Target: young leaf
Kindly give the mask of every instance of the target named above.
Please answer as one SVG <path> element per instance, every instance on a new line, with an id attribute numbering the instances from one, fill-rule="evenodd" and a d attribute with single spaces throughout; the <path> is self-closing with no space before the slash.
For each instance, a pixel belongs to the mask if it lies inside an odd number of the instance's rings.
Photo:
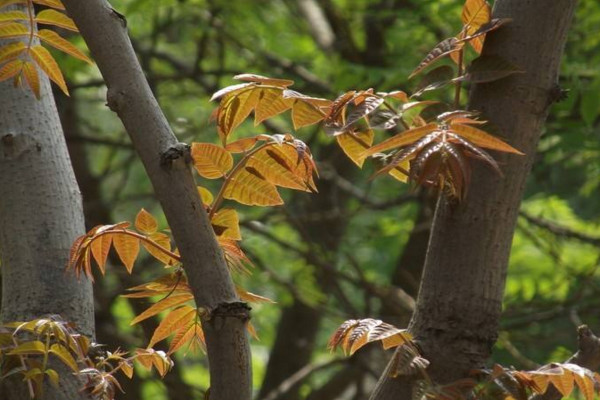
<path id="1" fill-rule="evenodd" d="M 79 32 L 73 20 L 62 13 L 52 9 L 46 9 L 39 12 L 35 18 L 35 21 L 39 24 L 53 25 L 58 27 L 76 32 Z"/>
<path id="2" fill-rule="evenodd" d="M 79 368 L 75 360 L 67 348 L 57 343 L 51 345 L 49 352 L 50 353 L 56 356 L 67 366 L 75 373 L 79 372 Z"/>
<path id="3" fill-rule="evenodd" d="M 223 148 L 209 143 L 192 143 L 192 147 L 191 154 L 194 161 L 194 165 L 198 173 L 202 176 L 209 179 L 215 179 L 224 176 L 233 166 L 233 156 Z"/>
<path id="4" fill-rule="evenodd" d="M 112 236 L 109 234 L 104 234 L 91 241 L 90 246 L 93 257 L 97 264 L 103 276 L 105 272 L 105 266 L 106 262 L 112 243 Z"/>
<path id="5" fill-rule="evenodd" d="M 202 201 L 205 206 L 208 206 L 213 203 L 214 199 L 214 197 L 212 193 L 207 189 L 201 186 L 197 186 L 198 191 Z"/>
<path id="6" fill-rule="evenodd" d="M 133 325 L 138 323 L 157 314 L 170 308 L 175 307 L 190 301 L 194 299 L 193 294 L 189 293 L 185 293 L 181 294 L 174 294 L 170 296 L 159 301 L 151 306 L 132 320 L 130 324 Z"/>
<path id="7" fill-rule="evenodd" d="M 20 23 L 14 22 L 12 23 L 4 24 L 0 24 L 0 38 L 13 38 L 23 36 L 28 36 L 30 33 L 29 29 L 24 25 Z"/>
<path id="8" fill-rule="evenodd" d="M 7 80 L 17 75 L 21 72 L 23 65 L 23 61 L 18 59 L 14 59 L 16 60 L 12 60 L 0 67 L 0 82 Z"/>
<path id="9" fill-rule="evenodd" d="M 22 72 L 28 85 L 38 100 L 40 99 L 40 84 L 38 72 L 34 64 L 28 62 L 24 62 Z"/>
<path id="10" fill-rule="evenodd" d="M 53 8 L 61 10 L 65 10 L 64 6 L 61 2 L 60 0 L 31 0 L 35 3 Z"/>
<path id="11" fill-rule="evenodd" d="M 89 64 L 93 64 L 92 60 L 88 58 L 85 54 L 70 42 L 59 35 L 55 32 L 47 29 L 40 29 L 36 34 L 42 41 L 51 46 L 68 54 Z"/>
<path id="12" fill-rule="evenodd" d="M 231 270 L 236 272 L 241 273 L 249 274 L 249 269 L 245 266 L 252 266 L 251 262 L 246 256 L 239 246 L 237 242 L 233 240 L 220 237 L 217 237 L 218 242 L 223 252 L 228 266 Z"/>
<path id="13" fill-rule="evenodd" d="M 246 291 L 242 288 L 236 285 L 236 292 L 240 300 L 247 302 L 254 303 L 274 303 L 274 301 L 266 297 L 262 296 L 249 292 Z"/>
<path id="14" fill-rule="evenodd" d="M 293 105 L 292 110 L 292 120 L 295 130 L 317 123 L 323 120 L 325 116 L 324 112 L 309 103 L 304 101 L 296 100 Z"/>
<path id="15" fill-rule="evenodd" d="M 386 349 L 392 347 L 402 345 L 411 341 L 412 337 L 407 330 L 399 329 L 382 321 L 373 319 L 363 319 L 359 320 L 348 320 L 337 329 L 330 339 L 328 346 L 331 350 L 335 350 L 339 345 L 343 350 L 351 355 L 366 344 L 376 341 L 382 341 Z"/>
<path id="16" fill-rule="evenodd" d="M 244 153 L 252 149 L 256 144 L 260 140 L 264 140 L 257 136 L 247 138 L 243 138 L 227 144 L 224 149 L 231 153 Z"/>
<path id="17" fill-rule="evenodd" d="M 483 25 L 489 22 L 491 17 L 491 9 L 488 3 L 484 0 L 467 0 L 464 4 L 461 17 L 465 29 L 464 34 L 468 36 L 474 33 Z M 483 46 L 483 37 L 480 36 L 469 42 L 477 53 L 480 54 Z"/>
<path id="18" fill-rule="evenodd" d="M 259 83 L 260 84 L 266 85 L 279 86 L 285 88 L 285 87 L 293 85 L 294 81 L 290 80 L 284 79 L 271 78 L 259 75 L 253 74 L 240 74 L 235 76 L 234 75 L 234 79 L 243 81 Z"/>
<path id="19" fill-rule="evenodd" d="M 416 87 L 416 91 L 411 97 L 419 96 L 425 92 L 437 89 L 442 87 L 450 83 L 454 75 L 453 69 L 450 66 L 444 65 L 433 69 L 424 76 Z"/>
<path id="20" fill-rule="evenodd" d="M 374 134 L 373 130 L 369 130 L 365 132 L 347 132 L 337 136 L 336 137 L 337 142 L 344 152 L 358 167 L 362 168 L 365 158 L 361 155 L 373 144 Z"/>
<path id="21" fill-rule="evenodd" d="M 34 46 L 30 48 L 30 53 L 32 57 L 37 64 L 48 76 L 52 81 L 56 83 L 59 87 L 67 96 L 69 95 L 67 87 L 63 76 L 60 68 L 50 53 L 44 47 L 40 46 Z M 50 10 L 44 10 L 47 11 L 52 11 Z"/>
<path id="22" fill-rule="evenodd" d="M 13 59 L 19 56 L 26 48 L 26 44 L 20 41 L 10 43 L 4 46 L 0 47 L 0 62 L 5 62 Z"/>
<path id="23" fill-rule="evenodd" d="M 29 18 L 27 14 L 21 11 L 8 11 L 4 12 L 0 12 L 0 24 L 4 22 L 9 22 L 21 20 L 29 20 Z"/>
<path id="24" fill-rule="evenodd" d="M 223 208 L 216 212 L 213 216 L 211 220 L 212 225 L 216 235 L 225 238 L 235 240 L 241 240 L 241 235 L 239 225 L 239 218 L 236 211 L 230 208 Z"/>
<path id="25" fill-rule="evenodd" d="M 452 123 L 450 126 L 450 130 L 454 132 L 478 146 L 489 149 L 521 155 L 525 154 L 499 139 L 491 135 L 486 132 L 471 126 L 467 125 Z"/>
<path id="26" fill-rule="evenodd" d="M 291 108 L 294 103 L 293 99 L 283 97 L 283 89 L 264 88 L 261 92 L 261 96 L 255 110 L 255 120 L 254 125 L 256 126 L 265 120 L 273 117 Z"/>
<path id="27" fill-rule="evenodd" d="M 223 198 L 234 200 L 240 203 L 248 205 L 267 206 L 271 206 L 284 204 L 275 186 L 266 180 L 264 176 L 254 168 L 250 167 L 246 167 L 237 172 L 231 179 L 231 183 L 226 187 Z"/>
<path id="28" fill-rule="evenodd" d="M 147 235 L 155 233 L 158 229 L 158 224 L 155 218 L 143 208 L 136 214 L 135 224 L 135 228 L 140 232 Z"/>
<path id="29" fill-rule="evenodd" d="M 180 307 L 170 311 L 162 320 L 155 330 L 148 344 L 148 347 L 153 347 L 157 342 L 161 341 L 174 334 L 184 327 L 188 326 L 193 320 L 197 318 L 197 309 L 188 305 L 184 305 Z"/>
<path id="30" fill-rule="evenodd" d="M 460 50 L 464 47 L 464 43 L 460 42 L 457 38 L 453 37 L 444 40 L 434 47 L 434 49 L 430 51 L 413 72 L 410 74 L 409 79 L 411 78 L 431 64 L 443 57 L 450 54 L 454 53 Z"/>
<path id="31" fill-rule="evenodd" d="M 120 259 L 123 263 L 129 273 L 131 273 L 136 259 L 139 253 L 140 247 L 139 239 L 128 234 L 124 232 L 118 232 L 113 234 L 113 244 L 116 251 Z"/>
<path id="32" fill-rule="evenodd" d="M 429 123 L 427 125 L 402 132 L 372 147 L 361 154 L 361 157 L 366 157 L 376 153 L 381 152 L 395 148 L 405 146 L 414 142 L 434 131 L 438 128 L 438 125 L 434 123 Z"/>
<path id="33" fill-rule="evenodd" d="M 145 241 L 141 241 L 143 246 L 153 257 L 161 262 L 166 265 L 174 265 L 180 261 L 174 258 L 170 255 L 156 246 L 152 244 Z M 165 249 L 171 251 L 171 241 L 169 236 L 164 233 L 160 232 L 155 232 L 147 236 L 151 241 Z"/>
<path id="34" fill-rule="evenodd" d="M 204 351 L 205 347 L 205 342 L 204 333 L 199 318 L 195 316 L 189 323 L 178 330 L 171 342 L 168 354 L 171 354 L 177 351 L 186 344 L 189 350 L 194 351 L 200 349 Z"/>

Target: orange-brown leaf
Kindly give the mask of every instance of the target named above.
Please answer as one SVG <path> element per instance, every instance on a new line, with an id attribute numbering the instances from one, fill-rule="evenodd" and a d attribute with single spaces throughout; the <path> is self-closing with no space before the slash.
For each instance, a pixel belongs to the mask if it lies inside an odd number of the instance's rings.
<path id="1" fill-rule="evenodd" d="M 104 234 L 93 239 L 90 244 L 91 251 L 94 258 L 103 276 L 105 272 L 105 266 L 106 262 L 112 243 L 112 238 L 110 234 Z"/>
<path id="2" fill-rule="evenodd" d="M 395 148 L 405 146 L 417 141 L 426 135 L 436 130 L 439 126 L 435 123 L 429 123 L 427 125 L 402 132 L 370 148 L 361 155 L 362 157 L 366 157 L 376 153 L 381 152 Z"/>
<path id="3" fill-rule="evenodd" d="M 276 86 L 285 87 L 293 85 L 294 81 L 290 80 L 284 79 L 271 78 L 259 75 L 253 74 L 240 74 L 235 76 L 234 75 L 234 79 L 243 81 L 259 83 L 259 84 Z"/>
<path id="4" fill-rule="evenodd" d="M 63 4 L 62 4 L 60 0 L 33 0 L 33 2 L 42 5 L 61 10 L 65 9 Z"/>
<path id="5" fill-rule="evenodd" d="M 34 46 L 30 48 L 30 53 L 32 57 L 37 64 L 48 76 L 52 81 L 56 83 L 63 92 L 67 95 L 69 94 L 65 81 L 60 68 L 50 53 L 44 47 L 40 46 Z M 43 10 L 46 11 L 53 11 L 51 10 Z"/>
<path id="6" fill-rule="evenodd" d="M 20 41 L 10 43 L 4 46 L 0 47 L 0 62 L 5 62 L 13 59 L 19 56 L 26 49 L 26 45 Z"/>
<path id="7" fill-rule="evenodd" d="M 201 186 L 197 186 L 198 191 L 202 201 L 205 206 L 211 205 L 214 200 L 214 197 L 212 193 L 206 188 Z"/>
<path id="8" fill-rule="evenodd" d="M 212 225 L 216 235 L 225 238 L 235 240 L 241 240 L 241 235 L 239 225 L 239 218 L 237 213 L 234 209 L 230 208 L 223 208 L 216 212 L 213 216 L 211 220 Z"/>
<path id="9" fill-rule="evenodd" d="M 229 239 L 221 237 L 216 238 L 224 254 L 227 264 L 231 270 L 241 273 L 249 274 L 249 269 L 245 266 L 252 266 L 252 264 L 245 254 L 241 249 L 236 241 Z"/>
<path id="10" fill-rule="evenodd" d="M 89 57 L 70 42 L 59 35 L 55 32 L 47 29 L 40 29 L 36 34 L 43 42 L 74 57 L 90 64 L 93 64 L 92 60 Z"/>
<path id="11" fill-rule="evenodd" d="M 156 219 L 148 212 L 143 208 L 136 214 L 135 224 L 135 228 L 140 232 L 144 234 L 150 234 L 155 233 L 158 229 L 158 223 Z"/>
<path id="12" fill-rule="evenodd" d="M 372 145 L 374 137 L 374 130 L 369 130 L 365 132 L 347 132 L 336 136 L 337 142 L 344 152 L 358 167 L 362 168 L 365 158 L 362 154 Z"/>
<path id="13" fill-rule="evenodd" d="M 266 180 L 264 176 L 254 168 L 250 167 L 245 167 L 231 177 L 231 181 L 226 188 L 223 196 L 224 198 L 234 200 L 242 204 L 261 206 L 271 206 L 283 204 L 283 201 L 274 185 Z"/>
<path id="14" fill-rule="evenodd" d="M 266 297 L 255 294 L 247 291 L 240 287 L 236 285 L 236 292 L 240 300 L 247 302 L 254 303 L 274 303 L 274 301 Z"/>
<path id="15" fill-rule="evenodd" d="M 215 179 L 224 176 L 233 166 L 233 156 L 222 147 L 209 143 L 192 143 L 192 147 L 191 154 L 193 158 L 195 167 L 198 173 L 202 176 L 209 179 Z"/>
<path id="16" fill-rule="evenodd" d="M 169 355 L 177 351 L 186 344 L 190 350 L 195 351 L 199 348 L 204 351 L 205 347 L 205 342 L 204 333 L 199 318 L 195 318 L 186 325 L 185 325 L 177 331 L 171 343 L 168 353 Z"/>
<path id="17" fill-rule="evenodd" d="M 325 114 L 318 108 L 310 103 L 299 100 L 296 100 L 292 108 L 292 120 L 294 127 L 296 130 L 301 128 L 307 126 L 317 123 L 321 121 L 325 118 Z"/>
<path id="18" fill-rule="evenodd" d="M 194 299 L 193 294 L 189 293 L 183 293 L 181 294 L 174 294 L 155 303 L 143 312 L 139 314 L 136 318 L 134 318 L 130 324 L 133 325 L 138 323 L 157 314 L 170 308 L 175 307 L 190 301 Z"/>
<path id="19" fill-rule="evenodd" d="M 453 37 L 444 40 L 434 47 L 426 56 L 420 63 L 414 71 L 410 74 L 409 79 L 415 75 L 425 68 L 446 55 L 450 55 L 460 50 L 464 47 L 464 43 L 459 41 L 457 38 Z"/>
<path id="20" fill-rule="evenodd" d="M 499 151 L 523 155 L 523 153 L 499 139 L 491 135 L 484 131 L 468 125 L 458 124 L 450 124 L 450 130 L 458 134 L 476 145 L 480 147 Z"/>
<path id="21" fill-rule="evenodd" d="M 28 85 L 38 100 L 40 99 L 40 82 L 38 72 L 34 64 L 28 62 L 24 62 L 22 72 Z"/>
<path id="22" fill-rule="evenodd" d="M 30 33 L 29 29 L 24 25 L 20 23 L 14 22 L 0 25 L 0 38 L 13 38 L 23 36 L 28 36 Z"/>
<path id="23" fill-rule="evenodd" d="M 464 4 L 461 17 L 465 29 L 464 33 L 467 37 L 477 31 L 483 25 L 489 22 L 491 17 L 491 9 L 488 3 L 484 0 L 467 0 Z M 473 48 L 477 53 L 481 53 L 484 37 L 480 36 L 469 42 Z"/>
<path id="24" fill-rule="evenodd" d="M 39 24 L 43 24 L 57 26 L 61 28 L 73 31 L 78 33 L 78 30 L 73 20 L 64 14 L 58 11 L 51 9 L 46 9 L 39 12 L 34 20 Z"/>
<path id="25" fill-rule="evenodd" d="M 329 342 L 329 348 L 333 350 L 339 346 L 350 355 L 365 345 L 375 341 L 382 341 L 384 348 L 388 348 L 402 345 L 412 340 L 412 336 L 405 330 L 399 329 L 382 321 L 373 319 L 362 319 L 360 320 L 349 320 L 340 326 L 332 336 Z"/>
<path id="26" fill-rule="evenodd" d="M 219 106 L 217 117 L 217 124 L 224 144 L 228 136 L 232 131 L 242 123 L 255 108 L 260 100 L 263 89 L 255 85 L 250 85 L 229 94 L 223 97 Z"/>
<path id="27" fill-rule="evenodd" d="M 143 246 L 153 257 L 161 262 L 166 265 L 173 265 L 179 261 L 158 247 L 146 242 L 147 241 L 142 241 Z M 171 249 L 171 243 L 170 238 L 167 234 L 160 232 L 154 232 L 148 236 L 148 239 L 165 249 L 165 250 L 170 251 Z"/>
<path id="28" fill-rule="evenodd" d="M 176 333 L 181 328 L 190 324 L 197 316 L 197 310 L 193 307 L 188 305 L 184 305 L 180 307 L 170 311 L 162 320 L 155 330 L 152 337 L 149 342 L 148 347 L 153 347 L 158 342 Z"/>
<path id="29" fill-rule="evenodd" d="M 123 263 L 129 273 L 131 273 L 136 259 L 139 253 L 140 247 L 139 239 L 124 232 L 120 231 L 112 234 L 113 238 L 113 245 L 120 259 Z"/>
<path id="30" fill-rule="evenodd" d="M 7 80 L 17 75 L 21 72 L 23 65 L 23 61 L 18 59 L 14 59 L 16 60 L 12 60 L 0 67 L 0 82 Z"/>
<path id="31" fill-rule="evenodd" d="M 263 140 L 258 136 L 254 136 L 256 137 L 244 138 L 240 139 L 233 142 L 229 143 L 225 146 L 225 150 L 229 151 L 231 153 L 243 153 L 248 151 L 252 149 L 256 144 L 259 140 Z"/>
<path id="32" fill-rule="evenodd" d="M 283 89 L 271 88 L 263 88 L 261 91 L 261 95 L 255 110 L 255 126 L 256 126 L 265 120 L 273 117 L 289 109 L 293 106 L 294 100 L 289 98 L 283 98 Z"/>

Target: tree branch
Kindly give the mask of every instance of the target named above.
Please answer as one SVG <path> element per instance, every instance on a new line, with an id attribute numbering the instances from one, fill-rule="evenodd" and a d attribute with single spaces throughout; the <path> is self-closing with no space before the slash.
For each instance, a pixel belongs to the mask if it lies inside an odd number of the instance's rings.
<path id="1" fill-rule="evenodd" d="M 189 146 L 178 143 L 149 87 L 127 34 L 125 17 L 117 12 L 104 0 L 64 0 L 65 7 L 78 26 L 108 86 L 107 98 L 109 107 L 119 115 L 142 161 L 163 209 L 182 257 L 183 263 L 198 306 L 206 309 L 209 315 L 203 319 L 211 379 L 211 397 L 216 399 L 247 400 L 251 399 L 251 377 L 250 352 L 246 330 L 246 323 L 249 317 L 248 309 L 238 299 L 225 262 L 199 197 L 190 167 Z"/>

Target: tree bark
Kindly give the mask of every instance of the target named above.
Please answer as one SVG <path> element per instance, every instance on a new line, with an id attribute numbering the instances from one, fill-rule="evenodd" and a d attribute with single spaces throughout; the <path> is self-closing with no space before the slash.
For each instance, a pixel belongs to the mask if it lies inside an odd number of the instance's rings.
<path id="1" fill-rule="evenodd" d="M 495 82 L 474 85 L 470 99 L 470 108 L 483 112 L 484 117 L 499 127 L 508 142 L 525 153 L 523 157 L 502 154 L 497 157 L 505 175 L 504 179 L 497 177 L 493 171 L 480 165 L 475 165 L 469 194 L 466 202 L 453 206 L 442 197 L 438 203 L 415 314 L 410 325 L 425 357 L 431 362 L 428 373 L 435 382 L 445 384 L 466 376 L 470 369 L 481 367 L 490 354 L 492 346 L 496 339 L 511 242 L 526 179 L 534 159 L 536 148 L 549 106 L 556 98 L 559 63 L 575 6 L 576 0 L 559 0 L 551 2 L 543 0 L 498 0 L 494 7 L 494 18 L 512 18 L 513 22 L 487 36 L 483 54 L 500 56 L 517 65 L 526 72 Z M 387 400 L 411 397 L 411 382 L 404 378 L 393 379 L 384 374 L 372 395 L 371 400 Z"/>
<path id="2" fill-rule="evenodd" d="M 37 100 L 28 88 L 14 88 L 10 81 L 0 83 L 0 189 L 0 249 L 2 269 L 2 299 L 1 322 L 30 320 L 51 314 L 59 314 L 64 319 L 74 323 L 79 332 L 90 337 L 94 336 L 93 304 L 91 283 L 85 278 L 78 280 L 72 275 L 64 272 L 72 242 L 85 232 L 81 196 L 74 176 L 48 78 L 40 70 L 41 99 Z M 57 390 L 48 386 L 43 399 L 83 399 L 88 397 L 79 393 L 82 382 L 68 371 L 60 374 L 61 386 Z M 6 382 L 0 389 L 0 398 L 17 400 L 29 397 L 24 383 L 18 378 Z"/>
<path id="3" fill-rule="evenodd" d="M 165 213 L 182 258 L 183 262 L 197 305 L 208 311 L 208 316 L 203 319 L 203 328 L 205 332 L 211 380 L 211 400 L 249 400 L 251 396 L 251 374 L 250 351 L 246 329 L 246 323 L 249 318 L 249 308 L 238 299 L 225 262 L 201 202 L 191 173 L 189 147 L 178 142 L 150 89 L 129 40 L 124 16 L 113 10 L 105 0 L 65 0 L 64 3 L 69 14 L 76 22 L 108 86 L 107 100 L 109 106 L 121 119 L 142 161 Z"/>

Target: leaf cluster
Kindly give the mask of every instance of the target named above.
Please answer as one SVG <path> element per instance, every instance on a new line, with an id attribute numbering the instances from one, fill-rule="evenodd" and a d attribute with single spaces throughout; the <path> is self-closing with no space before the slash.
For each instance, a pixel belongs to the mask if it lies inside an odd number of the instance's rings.
<path id="1" fill-rule="evenodd" d="M 36 97 L 40 99 L 40 82 L 38 68 L 50 78 L 68 96 L 68 90 L 64 77 L 57 62 L 51 54 L 40 42 L 90 64 L 92 63 L 88 56 L 67 40 L 51 29 L 38 29 L 37 25 L 47 25 L 75 32 L 79 32 L 73 20 L 64 14 L 64 6 L 60 0 L 0 0 L 0 39 L 8 39 L 12 41 L 0 47 L 0 82 L 13 78 L 14 86 L 19 86 L 25 81 Z M 9 5 L 22 5 L 26 7 L 26 12 L 20 9 L 7 11 L 2 9 Z M 34 4 L 49 7 L 34 15 Z"/>

